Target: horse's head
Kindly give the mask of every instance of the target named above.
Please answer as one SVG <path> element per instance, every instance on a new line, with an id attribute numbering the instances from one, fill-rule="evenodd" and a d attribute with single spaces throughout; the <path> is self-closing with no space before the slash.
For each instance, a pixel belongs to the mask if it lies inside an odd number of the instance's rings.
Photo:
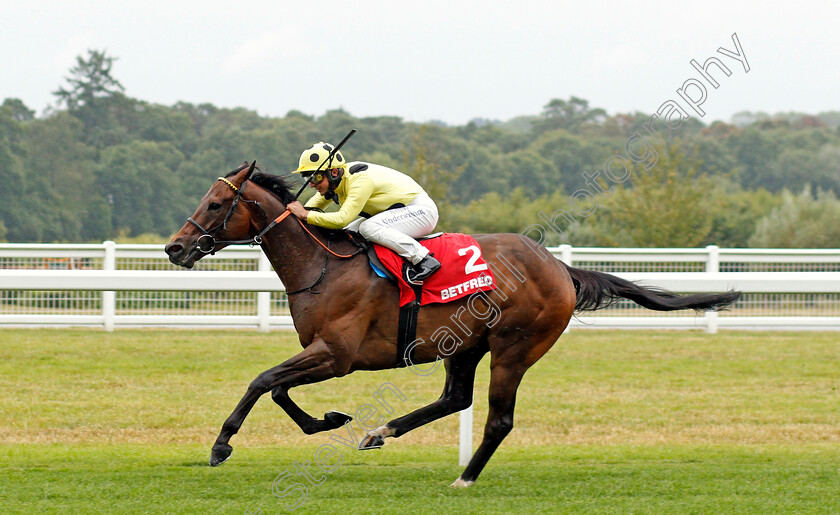
<path id="1" fill-rule="evenodd" d="M 164 249 L 173 264 L 189 268 L 206 254 L 215 252 L 233 242 L 246 239 L 253 236 L 254 228 L 251 219 L 251 211 L 243 206 L 238 207 L 243 201 L 243 186 L 255 170 L 256 161 L 250 164 L 246 163 L 226 176 L 218 179 L 205 195 L 194 213 Z"/>

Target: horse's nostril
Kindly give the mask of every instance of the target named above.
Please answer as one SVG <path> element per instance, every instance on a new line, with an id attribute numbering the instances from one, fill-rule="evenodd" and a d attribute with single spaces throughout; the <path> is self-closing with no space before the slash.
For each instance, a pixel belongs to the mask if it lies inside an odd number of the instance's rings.
<path id="1" fill-rule="evenodd" d="M 177 255 L 183 250 L 183 247 L 179 244 L 170 244 L 165 247 L 165 251 L 168 255 L 172 256 Z"/>

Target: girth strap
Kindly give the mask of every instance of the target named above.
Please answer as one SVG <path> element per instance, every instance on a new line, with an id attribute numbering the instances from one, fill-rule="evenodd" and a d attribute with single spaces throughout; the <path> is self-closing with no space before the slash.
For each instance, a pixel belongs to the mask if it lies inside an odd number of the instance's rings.
<path id="1" fill-rule="evenodd" d="M 421 306 L 422 288 L 422 284 L 418 285 L 411 285 L 415 296 L 414 300 L 399 308 L 398 336 L 397 347 L 397 361 L 395 368 L 409 367 L 414 364 L 413 359 L 413 354 L 414 346 L 407 348 L 416 340 L 417 320 Z M 407 262 L 404 266 L 408 266 Z"/>

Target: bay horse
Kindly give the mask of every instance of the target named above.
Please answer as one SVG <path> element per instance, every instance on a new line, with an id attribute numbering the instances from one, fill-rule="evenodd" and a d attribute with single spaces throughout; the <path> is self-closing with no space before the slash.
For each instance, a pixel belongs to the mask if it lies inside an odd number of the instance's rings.
<path id="1" fill-rule="evenodd" d="M 229 443 L 260 396 L 270 392 L 272 398 L 307 435 L 338 428 L 353 418 L 333 410 L 320 419 L 312 417 L 291 400 L 288 392 L 293 387 L 315 383 L 361 370 L 382 370 L 398 367 L 398 286 L 375 275 L 366 257 L 343 232 L 314 227 L 287 214 L 286 205 L 295 199 L 285 178 L 261 173 L 246 163 L 213 183 L 193 214 L 165 248 L 172 264 L 190 268 L 203 256 L 229 245 L 249 242 L 259 244 L 286 288 L 291 314 L 303 351 L 257 376 L 224 424 L 211 450 L 210 465 L 217 466 L 229 458 L 233 450 Z M 717 310 L 735 302 L 741 293 L 680 295 L 654 288 L 644 287 L 608 274 L 573 268 L 554 258 L 546 249 L 521 234 L 474 234 L 488 266 L 496 273 L 498 290 L 491 290 L 497 299 L 465 297 L 449 303 L 424 305 L 420 311 L 412 363 L 421 364 L 444 360 L 446 376 L 443 392 L 437 400 L 369 432 L 360 442 L 359 449 L 380 447 L 386 437 L 398 437 L 418 427 L 471 406 L 476 367 L 483 356 L 490 352 L 489 410 L 481 444 L 453 486 L 472 486 L 498 446 L 512 429 L 516 392 L 525 372 L 553 346 L 577 311 L 598 310 L 624 297 L 652 310 L 666 311 L 682 309 Z M 456 322 L 466 337 L 444 356 L 436 344 L 435 332 Z M 492 324 L 480 315 L 495 310 Z M 468 311 L 477 316 L 462 316 Z"/>

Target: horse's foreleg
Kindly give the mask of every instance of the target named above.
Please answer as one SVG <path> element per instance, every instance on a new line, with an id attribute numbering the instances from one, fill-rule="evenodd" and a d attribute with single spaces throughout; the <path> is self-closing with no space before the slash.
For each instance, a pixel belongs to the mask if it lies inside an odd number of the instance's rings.
<path id="1" fill-rule="evenodd" d="M 313 343 L 300 353 L 279 365 L 264 372 L 251 382 L 246 392 L 224 424 L 211 452 L 210 466 L 216 466 L 227 460 L 233 449 L 228 443 L 231 437 L 237 433 L 245 419 L 259 398 L 269 391 L 279 389 L 288 401 L 288 405 L 282 404 L 275 399 L 300 426 L 310 428 L 325 421 L 318 421 L 307 414 L 293 403 L 285 393 L 290 387 L 318 382 L 337 376 L 334 357 L 323 341 Z M 331 426 L 336 421 L 326 421 Z M 340 424 L 329 428 L 339 427 Z"/>
<path id="2" fill-rule="evenodd" d="M 300 428 L 306 434 L 313 434 L 319 432 L 328 431 L 340 427 L 352 419 L 352 416 L 342 412 L 336 411 L 331 411 L 324 414 L 324 419 L 317 419 L 311 416 L 299 407 L 295 402 L 291 400 L 288 394 L 289 386 L 283 386 L 275 387 L 271 392 L 272 400 L 281 407 Z"/>
<path id="3" fill-rule="evenodd" d="M 435 401 L 428 405 L 399 418 L 395 419 L 380 427 L 368 433 L 360 442 L 359 449 L 371 449 L 381 447 L 386 437 L 398 437 L 416 428 L 443 417 L 467 408 L 472 404 L 475 371 L 479 362 L 488 350 L 486 343 L 479 344 L 463 352 L 445 359 L 446 373 L 446 382 L 441 396 Z"/>

